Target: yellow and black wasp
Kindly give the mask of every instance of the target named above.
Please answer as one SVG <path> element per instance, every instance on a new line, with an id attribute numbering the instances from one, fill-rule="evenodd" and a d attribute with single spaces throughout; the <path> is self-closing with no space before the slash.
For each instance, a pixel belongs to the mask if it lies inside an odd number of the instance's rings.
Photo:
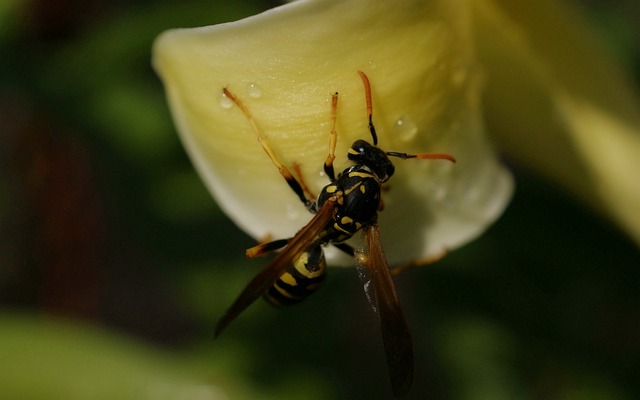
<path id="1" fill-rule="evenodd" d="M 336 123 L 336 113 L 338 102 L 338 93 L 333 94 L 331 100 L 331 125 L 328 155 L 324 165 L 324 170 L 330 182 L 314 200 L 307 197 L 308 190 L 302 181 L 296 178 L 277 158 L 246 105 L 227 88 L 223 88 L 224 95 L 233 101 L 244 114 L 256 133 L 263 148 L 292 190 L 314 215 L 310 221 L 291 238 L 263 243 L 247 250 L 247 257 L 253 257 L 282 249 L 269 264 L 253 278 L 217 324 L 215 332 L 216 337 L 244 310 L 262 295 L 276 305 L 295 303 L 303 299 L 315 290 L 325 276 L 326 264 L 322 247 L 331 244 L 355 258 L 366 270 L 373 287 L 373 306 L 378 313 L 393 391 L 396 396 L 404 395 L 411 386 L 413 371 L 412 341 L 399 302 L 390 270 L 382 248 L 377 221 L 378 213 L 381 208 L 381 187 L 394 173 L 395 168 L 389 157 L 404 159 L 443 159 L 455 162 L 454 158 L 447 154 L 411 154 L 395 152 L 386 152 L 377 147 L 377 135 L 372 119 L 371 87 L 367 76 L 363 71 L 358 71 L 364 87 L 369 130 L 373 144 L 363 140 L 356 140 L 348 151 L 347 157 L 353 164 L 336 176 L 333 165 L 337 140 Z M 344 242 L 360 231 L 364 233 L 365 251 L 358 251 Z"/>

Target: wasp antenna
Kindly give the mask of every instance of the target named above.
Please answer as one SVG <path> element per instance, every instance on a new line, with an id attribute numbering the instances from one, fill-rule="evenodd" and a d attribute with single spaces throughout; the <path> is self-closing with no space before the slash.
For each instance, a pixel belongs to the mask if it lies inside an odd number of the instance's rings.
<path id="1" fill-rule="evenodd" d="M 414 158 L 421 159 L 441 159 L 450 161 L 454 163 L 457 161 L 453 155 L 442 153 L 428 153 L 412 154 L 396 152 L 387 152 L 386 154 L 389 156 L 395 157 L 403 159 L 410 159 Z"/>
<path id="2" fill-rule="evenodd" d="M 415 158 L 422 159 L 438 159 L 447 160 L 454 163 L 457 161 L 455 157 L 449 154 L 441 153 L 434 153 L 432 154 L 417 154 L 416 153 Z"/>
<path id="3" fill-rule="evenodd" d="M 375 127 L 372 121 L 372 104 L 371 87 L 370 82 L 366 74 L 359 70 L 357 72 L 361 78 L 363 82 L 364 86 L 366 103 L 368 117 L 368 121 L 369 125 L 368 126 L 373 140 L 373 144 L 377 146 L 377 136 L 376 132 Z"/>

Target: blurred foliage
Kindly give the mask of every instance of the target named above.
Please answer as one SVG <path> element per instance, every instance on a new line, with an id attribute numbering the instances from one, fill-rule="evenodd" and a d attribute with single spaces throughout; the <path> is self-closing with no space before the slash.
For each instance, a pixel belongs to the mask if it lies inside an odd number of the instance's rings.
<path id="1" fill-rule="evenodd" d="M 353 270 L 331 270 L 327 285 L 303 305 L 278 312 L 258 302 L 214 343 L 212 325 L 262 263 L 245 261 L 243 250 L 253 242 L 230 223 L 216 206 L 194 172 L 176 136 L 160 84 L 149 64 L 150 45 L 157 34 L 169 28 L 200 26 L 238 19 L 274 6 L 268 3 L 160 0 L 150 1 L 11 0 L 0 3 L 0 318 L 0 392 L 3 398 L 38 399 L 219 399 L 318 399 L 389 398 L 390 391 L 379 331 Z M 416 380 L 410 398 L 494 399 L 534 398 L 557 399 L 631 399 L 640 395 L 640 274 L 637 248 L 617 230 L 543 182 L 514 166 L 519 188 L 507 214 L 481 238 L 429 268 L 407 272 L 397 283 L 416 346 Z M 640 8 L 634 0 L 609 1 L 584 1 L 611 48 L 640 75 Z"/>

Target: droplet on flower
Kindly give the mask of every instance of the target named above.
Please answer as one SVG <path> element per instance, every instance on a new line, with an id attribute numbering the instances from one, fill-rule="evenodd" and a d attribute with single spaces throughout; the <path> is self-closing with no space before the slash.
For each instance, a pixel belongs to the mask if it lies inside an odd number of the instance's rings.
<path id="1" fill-rule="evenodd" d="M 417 125 L 411 117 L 404 116 L 397 119 L 394 125 L 395 136 L 399 139 L 403 141 L 409 141 L 414 138 L 418 131 Z"/>
<path id="2" fill-rule="evenodd" d="M 226 96 L 223 92 L 220 92 L 218 102 L 221 108 L 226 109 L 230 109 L 233 105 L 233 103 L 231 99 Z"/>
<path id="3" fill-rule="evenodd" d="M 260 98 L 262 95 L 262 90 L 258 84 L 254 82 L 252 82 L 248 84 L 248 95 L 254 98 Z"/>

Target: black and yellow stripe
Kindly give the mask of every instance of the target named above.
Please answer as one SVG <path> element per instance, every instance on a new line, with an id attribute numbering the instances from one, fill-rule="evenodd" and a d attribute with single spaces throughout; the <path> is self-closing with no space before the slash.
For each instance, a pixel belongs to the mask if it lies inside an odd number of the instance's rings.
<path id="1" fill-rule="evenodd" d="M 326 274 L 326 263 L 322 247 L 315 243 L 299 256 L 293 264 L 289 266 L 272 287 L 265 292 L 264 297 L 269 303 L 275 306 L 282 306 L 295 304 L 303 300 L 314 292 L 321 284 L 325 278 Z"/>

